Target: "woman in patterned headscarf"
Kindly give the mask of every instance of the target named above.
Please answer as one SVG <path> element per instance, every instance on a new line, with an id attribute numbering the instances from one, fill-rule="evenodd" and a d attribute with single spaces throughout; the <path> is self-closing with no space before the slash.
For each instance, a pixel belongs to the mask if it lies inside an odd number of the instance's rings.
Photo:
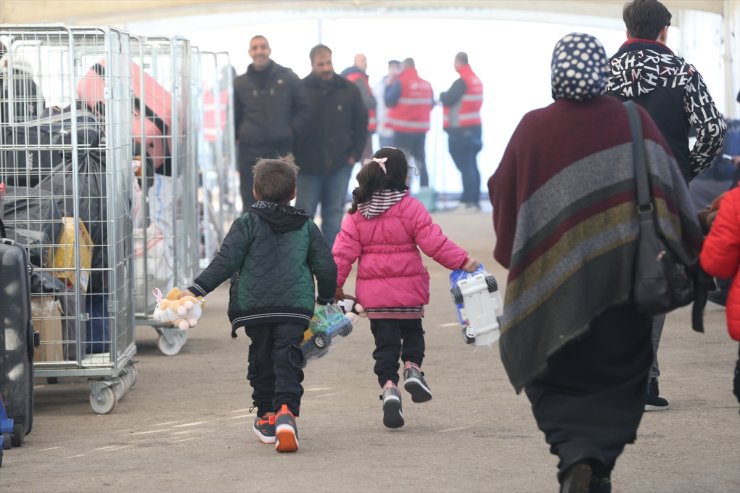
<path id="1" fill-rule="evenodd" d="M 610 473 L 625 445 L 634 441 L 643 410 L 646 386 L 651 360 L 651 319 L 636 312 L 631 303 L 632 274 L 638 234 L 631 136 L 626 110 L 618 100 L 604 95 L 607 75 L 607 57 L 599 40 L 587 34 L 571 33 L 560 40 L 554 48 L 552 60 L 552 105 L 526 113 L 512 136 L 497 171 L 488 182 L 496 236 L 494 258 L 508 270 L 500 350 L 505 369 L 517 393 L 523 389 L 531 402 L 536 421 L 553 453 L 560 458 L 558 476 L 563 491 L 611 492 Z M 645 111 L 639 109 L 658 220 L 666 238 L 672 238 L 688 257 L 696 257 L 702 238 L 684 180 L 660 132 Z"/>

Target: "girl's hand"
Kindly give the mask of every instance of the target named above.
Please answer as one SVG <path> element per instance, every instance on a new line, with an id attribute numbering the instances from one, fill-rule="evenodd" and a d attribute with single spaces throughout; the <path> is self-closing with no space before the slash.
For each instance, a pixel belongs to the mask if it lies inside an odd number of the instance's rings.
<path id="1" fill-rule="evenodd" d="M 342 288 L 341 287 L 337 287 L 335 293 L 335 301 L 340 301 L 344 299 L 344 293 Z"/>
<path id="2" fill-rule="evenodd" d="M 472 272 L 476 270 L 476 269 L 480 267 L 480 263 L 476 260 L 472 259 L 470 259 L 463 265 L 462 269 L 467 272 Z"/>

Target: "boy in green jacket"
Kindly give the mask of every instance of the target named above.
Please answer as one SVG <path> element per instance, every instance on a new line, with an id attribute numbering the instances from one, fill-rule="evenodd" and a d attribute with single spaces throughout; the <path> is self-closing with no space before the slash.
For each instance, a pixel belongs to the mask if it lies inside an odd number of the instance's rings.
<path id="1" fill-rule="evenodd" d="M 299 413 L 303 376 L 303 355 L 299 346 L 314 311 L 315 276 L 318 286 L 318 304 L 332 303 L 336 287 L 337 269 L 326 242 L 318 228 L 305 212 L 289 205 L 296 193 L 296 178 L 299 168 L 289 159 L 261 159 L 253 168 L 254 182 L 253 193 L 257 202 L 235 220 L 213 260 L 182 295 L 205 296 L 227 279 L 231 278 L 228 314 L 232 327 L 232 337 L 236 337 L 237 328 L 244 327 L 250 341 L 247 377 L 253 389 L 253 403 L 258 412 L 252 429 L 263 443 L 274 444 L 279 452 L 295 452 L 299 448 L 295 418 Z"/>

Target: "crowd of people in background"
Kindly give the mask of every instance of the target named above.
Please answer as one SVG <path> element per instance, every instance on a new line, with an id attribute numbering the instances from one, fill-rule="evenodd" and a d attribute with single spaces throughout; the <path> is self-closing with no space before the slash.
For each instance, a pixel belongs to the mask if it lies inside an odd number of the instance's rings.
<path id="1" fill-rule="evenodd" d="M 377 133 L 380 147 L 392 146 L 403 150 L 412 164 L 412 173 L 419 176 L 420 195 L 431 193 L 426 158 L 426 136 L 430 129 L 430 114 L 436 102 L 431 84 L 419 76 L 413 58 L 388 61 L 388 73 L 373 88 L 367 73 L 367 58 L 362 52 L 355 55 L 353 64 L 338 75 L 334 69 L 331 48 L 321 44 L 312 48 L 309 54 L 312 72 L 302 80 L 291 70 L 272 61 L 269 41 L 261 34 L 250 39 L 248 52 L 252 60 L 245 73 L 236 77 L 234 82 L 235 120 L 242 202 L 245 211 L 255 201 L 252 192 L 252 169 L 259 158 L 272 158 L 293 154 L 299 167 L 297 205 L 313 217 L 320 209 L 322 230 L 329 244 L 333 244 L 345 208 L 348 185 L 355 164 L 366 160 L 373 155 L 373 134 Z M 483 84 L 469 66 L 467 53 L 461 52 L 455 56 L 453 67 L 460 75 L 448 91 L 441 93 L 439 101 L 444 107 L 444 130 L 448 133 L 450 153 L 461 174 L 463 187 L 459 208 L 480 210 L 480 177 L 476 157 L 482 146 L 480 112 L 483 100 Z"/>

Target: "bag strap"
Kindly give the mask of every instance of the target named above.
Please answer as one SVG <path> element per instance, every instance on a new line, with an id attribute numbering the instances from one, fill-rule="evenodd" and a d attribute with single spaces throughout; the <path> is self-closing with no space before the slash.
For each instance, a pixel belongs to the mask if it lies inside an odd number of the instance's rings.
<path id="1" fill-rule="evenodd" d="M 650 214 L 653 210 L 653 205 L 649 187 L 648 176 L 648 172 L 646 162 L 644 141 L 642 131 L 641 119 L 637 110 L 635 103 L 631 101 L 625 101 L 624 105 L 627 111 L 632 138 L 633 155 L 633 159 L 637 192 L 638 214 L 642 216 L 645 214 Z"/>

